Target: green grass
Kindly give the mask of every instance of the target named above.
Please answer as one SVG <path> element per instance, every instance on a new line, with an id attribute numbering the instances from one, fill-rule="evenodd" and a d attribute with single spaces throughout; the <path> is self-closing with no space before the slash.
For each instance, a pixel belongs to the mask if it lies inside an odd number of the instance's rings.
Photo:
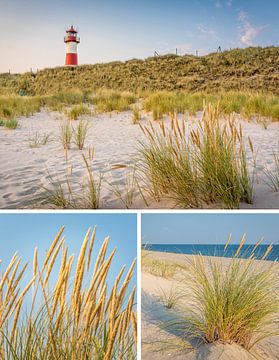
<path id="1" fill-rule="evenodd" d="M 70 149 L 71 139 L 72 141 L 73 131 L 71 125 L 68 121 L 65 121 L 60 124 L 60 133 L 59 138 L 62 145 L 64 149 Z"/>
<path id="2" fill-rule="evenodd" d="M 278 294 L 278 280 L 276 274 L 275 263 L 258 262 L 254 256 L 254 252 L 259 243 L 252 249 L 248 260 L 239 259 L 239 253 L 245 241 L 244 236 L 233 259 L 212 258 L 200 255 L 187 258 L 186 279 L 185 287 L 190 285 L 191 293 L 188 298 L 195 306 L 185 310 L 185 330 L 194 337 L 198 337 L 207 343 L 221 342 L 226 343 L 235 343 L 249 350 L 259 341 L 276 333 L 276 324 L 279 307 Z M 272 250 L 270 245 L 262 259 Z M 224 265 L 227 260 L 228 265 Z"/>
<path id="3" fill-rule="evenodd" d="M 37 96 L 35 97 L 30 97 L 10 96 L 0 96 L 0 118 L 6 119 L 10 119 L 15 118 L 19 116 L 28 116 L 32 115 L 36 112 L 40 111 L 41 106 L 42 102 L 41 98 Z"/>
<path id="4" fill-rule="evenodd" d="M 162 123 L 141 127 L 146 137 L 146 141 L 141 142 L 140 149 L 142 160 L 140 168 L 147 190 L 157 201 L 165 197 L 173 199 L 179 205 L 186 208 L 193 207 L 204 207 L 208 203 L 231 208 L 239 208 L 240 201 L 253 202 L 253 173 L 249 174 L 245 146 L 243 141 L 241 128 L 237 128 L 232 119 L 227 123 L 221 122 L 219 108 L 209 105 L 205 107 L 202 119 L 197 123 L 197 127 L 189 133 L 186 132 L 185 120 L 179 121 L 174 117 L 169 128 Z M 253 150 L 252 143 L 249 142 L 251 150 Z"/>
<path id="5" fill-rule="evenodd" d="M 156 276 L 159 276 L 165 278 L 173 278 L 175 274 L 179 271 L 180 272 L 183 267 L 171 262 L 161 260 L 152 258 L 152 255 L 147 252 L 148 251 L 142 250 L 142 270 Z"/>
<path id="6" fill-rule="evenodd" d="M 80 120 L 76 127 L 74 128 L 73 129 L 73 135 L 74 141 L 77 146 L 79 150 L 82 150 L 84 147 L 86 139 L 89 129 L 89 123 L 84 121 L 85 120 Z"/>
<path id="7" fill-rule="evenodd" d="M 108 112 L 117 111 L 119 112 L 129 110 L 131 106 L 131 104 L 135 103 L 136 100 L 136 96 L 134 94 L 126 92 L 122 92 L 109 90 L 99 90 L 95 95 L 92 100 L 92 101 L 95 106 L 95 110 L 98 112 Z"/>
<path id="8" fill-rule="evenodd" d="M 5 119 L 4 126 L 8 129 L 15 129 L 19 127 L 19 123 L 18 120 L 14 119 L 7 119 L 6 121 Z"/>
<path id="9" fill-rule="evenodd" d="M 144 109 L 152 113 L 153 120 L 159 120 L 165 115 L 188 112 L 191 115 L 196 115 L 197 112 L 203 110 L 204 102 L 210 103 L 214 106 L 218 106 L 222 114 L 227 115 L 234 112 L 239 114 L 248 119 L 252 119 L 254 116 L 269 118 L 275 121 L 279 120 L 278 112 L 279 100 L 279 96 L 275 96 L 267 94 L 261 94 L 245 92 L 212 92 L 211 94 L 204 92 L 193 93 L 179 92 L 170 92 L 163 91 L 159 92 L 155 92 L 146 97 L 144 101 Z"/>
<path id="10" fill-rule="evenodd" d="M 86 115 L 90 115 L 91 113 L 91 112 L 87 105 L 81 104 L 77 106 L 75 106 L 68 111 L 68 118 L 71 120 L 76 120 L 80 117 Z"/>
<path id="11" fill-rule="evenodd" d="M 32 148 L 37 148 L 41 146 L 45 145 L 50 142 L 51 139 L 51 135 L 49 134 L 40 134 L 37 132 L 33 133 L 35 134 L 29 136 L 29 147 Z"/>
<path id="12" fill-rule="evenodd" d="M 52 68 L 42 70 L 37 73 L 13 74 L 0 74 L 0 94 L 18 94 L 22 91 L 28 95 L 50 95 L 75 89 L 81 89 L 85 96 L 88 90 L 107 89 L 113 89 L 119 91 L 139 92 L 143 94 L 147 91 L 178 91 L 197 92 L 204 91 L 210 93 L 221 91 L 242 91 L 265 92 L 279 96 L 278 83 L 278 61 L 279 47 L 251 47 L 243 49 L 234 49 L 220 53 L 213 53 L 203 56 L 186 55 L 182 56 L 168 55 L 156 57 L 150 57 L 144 60 L 134 59 L 123 62 L 117 61 L 100 64 L 79 66 L 75 68 L 61 67 Z"/>
<path id="13" fill-rule="evenodd" d="M 175 307 L 179 302 L 179 301 L 183 296 L 183 295 L 179 293 L 178 289 L 172 286 L 169 290 L 163 290 L 161 287 L 160 291 L 159 300 L 167 309 L 171 309 Z"/>
<path id="14" fill-rule="evenodd" d="M 277 153 L 273 153 L 274 163 L 275 161 L 275 166 L 274 170 L 271 170 L 267 169 L 264 171 L 266 176 L 266 182 L 270 189 L 275 192 L 279 192 L 279 154 Z"/>

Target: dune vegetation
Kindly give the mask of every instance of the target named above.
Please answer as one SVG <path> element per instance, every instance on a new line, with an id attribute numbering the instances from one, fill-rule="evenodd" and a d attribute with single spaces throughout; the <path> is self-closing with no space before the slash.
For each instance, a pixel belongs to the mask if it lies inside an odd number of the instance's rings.
<path id="1" fill-rule="evenodd" d="M 183 207 L 203 207 L 210 202 L 232 208 L 239 207 L 240 201 L 253 202 L 253 180 L 248 169 L 248 165 L 245 146 L 243 139 L 241 126 L 237 126 L 232 116 L 226 123 L 221 121 L 219 108 L 209 105 L 204 108 L 202 118 L 197 122 L 197 127 L 187 134 L 186 130 L 185 121 L 179 122 L 175 116 L 172 120 L 171 126 L 167 127 L 162 123 L 155 125 L 150 124 L 141 127 L 148 141 L 142 142 L 140 151 L 142 156 L 141 170 L 147 182 L 146 186 L 151 196 L 158 199 L 165 196 L 170 198 Z M 250 151 L 254 150 L 250 140 Z"/>
<path id="2" fill-rule="evenodd" d="M 164 260 L 164 267 L 173 267 L 176 263 L 177 270 L 172 273 L 171 278 L 175 282 L 172 287 L 158 290 L 158 299 L 167 309 L 178 310 L 182 317 L 171 322 L 162 324 L 163 328 L 170 326 L 182 330 L 183 334 L 187 334 L 186 339 L 197 339 L 197 346 L 207 343 L 237 344 L 249 351 L 259 342 L 272 336 L 278 336 L 278 319 L 279 305 L 278 282 L 278 265 L 276 261 L 265 261 L 272 250 L 272 245 L 267 246 L 265 253 L 259 257 L 255 255 L 262 240 L 245 250 L 245 259 L 243 259 L 242 249 L 245 243 L 245 234 L 232 258 L 211 257 L 200 254 L 185 256 L 185 262 L 174 263 L 174 258 L 169 262 Z M 164 274 L 160 274 L 163 261 L 153 258 L 147 251 L 142 258 L 142 270 L 157 276 L 165 277 Z M 231 239 L 231 234 L 224 246 L 224 256 Z"/>
<path id="3" fill-rule="evenodd" d="M 170 55 L 148 58 L 144 60 L 134 59 L 124 62 L 116 61 L 107 63 L 74 67 L 60 67 L 22 74 L 0 74 L 0 94 L 17 94 L 22 93 L 28 95 L 49 95 L 63 91 L 67 91 L 74 88 L 96 90 L 105 88 L 114 90 L 135 92 L 142 91 L 158 91 L 162 90 L 173 91 L 185 91 L 192 92 L 205 91 L 211 93 L 221 90 L 228 91 L 246 91 L 267 92 L 279 95 L 278 91 L 278 65 L 279 47 L 248 47 L 250 48 L 226 50 L 221 53 L 213 53 L 203 56 L 186 55 L 182 56 Z"/>
<path id="4" fill-rule="evenodd" d="M 77 261 L 75 255 L 69 255 L 63 234 L 64 226 L 58 233 L 46 254 L 42 265 L 39 260 L 38 249 L 34 248 L 33 271 L 29 269 L 28 263 L 22 264 L 21 259 L 16 253 L 0 276 L 1 304 L 0 317 L 1 321 L 0 342 L 0 349 L 1 359 L 24 359 L 28 360 L 69 359 L 136 359 L 136 345 L 137 321 L 134 306 L 135 287 L 131 289 L 131 280 L 135 263 L 134 261 L 124 277 L 125 264 L 119 273 L 114 275 L 114 284 L 109 284 L 107 280 L 109 275 L 113 276 L 110 270 L 112 262 L 116 254 L 116 249 L 107 254 L 109 240 L 108 236 L 102 243 L 96 259 L 93 259 L 92 253 L 96 228 L 92 232 L 89 228 L 80 249 Z"/>

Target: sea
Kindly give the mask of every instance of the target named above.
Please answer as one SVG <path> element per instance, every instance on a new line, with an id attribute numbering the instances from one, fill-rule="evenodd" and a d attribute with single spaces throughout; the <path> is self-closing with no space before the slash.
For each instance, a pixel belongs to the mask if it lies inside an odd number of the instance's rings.
<path id="1" fill-rule="evenodd" d="M 143 244 L 142 247 L 143 249 L 153 251 L 173 253 L 182 254 L 199 254 L 208 256 L 227 257 L 233 257 L 237 250 L 240 245 L 229 244 L 224 251 L 225 244 L 159 244 Z M 240 252 L 238 257 L 244 258 L 249 258 L 253 249 L 254 245 L 250 245 L 244 244 Z M 273 245 L 271 252 L 267 256 L 265 260 L 275 261 L 275 260 L 279 259 L 279 245 Z M 264 255 L 269 245 L 259 245 L 255 252 L 255 256 L 258 260 Z"/>

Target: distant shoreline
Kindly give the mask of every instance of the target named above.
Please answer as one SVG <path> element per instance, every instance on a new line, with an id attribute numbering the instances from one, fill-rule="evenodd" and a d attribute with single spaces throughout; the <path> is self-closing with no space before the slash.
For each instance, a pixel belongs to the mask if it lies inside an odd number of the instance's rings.
<path id="1" fill-rule="evenodd" d="M 229 244 L 225 252 L 224 250 L 225 244 L 142 244 L 142 249 L 148 251 L 173 254 L 190 255 L 195 255 L 200 254 L 206 256 L 223 257 L 230 258 L 234 257 L 234 255 L 239 245 L 233 244 Z M 240 258 L 247 259 L 251 254 L 254 244 L 245 244 L 242 248 L 239 255 Z M 273 248 L 265 260 L 274 261 L 279 259 L 279 245 L 273 245 Z M 255 252 L 255 258 L 260 260 L 268 248 L 269 244 L 263 244 L 258 246 Z"/>

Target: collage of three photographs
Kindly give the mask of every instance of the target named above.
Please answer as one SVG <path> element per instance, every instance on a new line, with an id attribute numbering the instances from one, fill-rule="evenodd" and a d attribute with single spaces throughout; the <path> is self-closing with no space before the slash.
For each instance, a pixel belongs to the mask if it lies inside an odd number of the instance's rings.
<path id="1" fill-rule="evenodd" d="M 279 44 L 278 1 L 202 0 L 185 1 L 133 0 L 66 0 L 0 0 L 0 22 L 3 31 L 0 40 L 0 360 L 219 360 L 279 360 Z"/>

